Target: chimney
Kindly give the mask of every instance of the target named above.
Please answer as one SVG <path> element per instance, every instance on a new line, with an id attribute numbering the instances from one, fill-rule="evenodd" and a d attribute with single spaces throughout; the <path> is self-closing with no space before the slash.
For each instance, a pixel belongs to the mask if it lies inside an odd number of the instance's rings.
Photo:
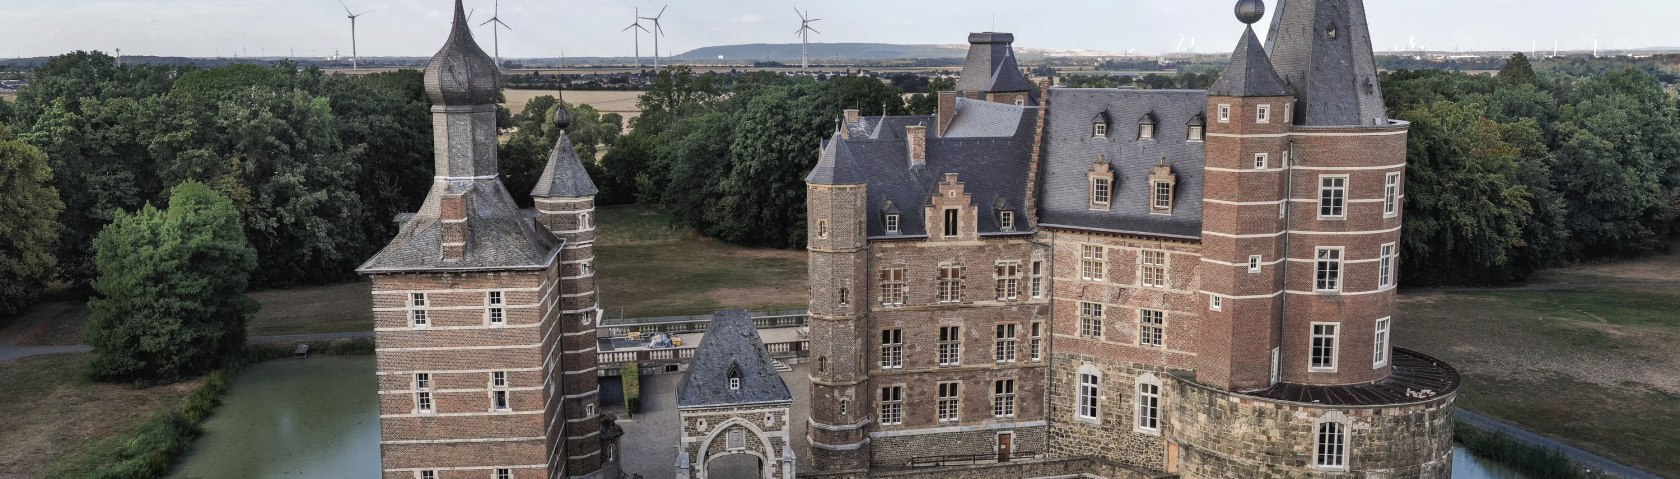
<path id="1" fill-rule="evenodd" d="M 953 91 L 942 91 L 938 93 L 938 128 L 937 133 L 942 138 L 956 113 L 957 97 L 957 92 Z"/>
<path id="2" fill-rule="evenodd" d="M 465 197 L 463 193 L 451 193 L 440 196 L 440 217 L 442 229 L 442 236 L 440 244 L 442 258 L 447 261 L 460 261 L 464 258 L 467 210 Z"/>
<path id="3" fill-rule="evenodd" d="M 861 120 L 860 115 L 860 110 L 856 109 L 844 109 L 845 121 L 847 125 L 856 124 Z"/>
<path id="4" fill-rule="evenodd" d="M 911 167 L 924 166 L 926 162 L 926 145 L 927 129 L 925 125 L 914 125 L 906 127 L 906 136 L 909 152 Z"/>

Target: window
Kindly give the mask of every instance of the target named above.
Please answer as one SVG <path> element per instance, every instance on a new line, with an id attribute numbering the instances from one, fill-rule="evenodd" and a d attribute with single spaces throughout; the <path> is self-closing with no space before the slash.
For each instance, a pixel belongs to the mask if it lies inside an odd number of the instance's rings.
<path id="1" fill-rule="evenodd" d="M 1284 121 L 1287 123 L 1293 123 L 1293 118 L 1292 103 L 1285 103 L 1284 106 Z"/>
<path id="2" fill-rule="evenodd" d="M 1336 351 L 1338 336 L 1338 325 L 1334 323 L 1312 323 L 1311 328 L 1310 355 L 1309 370 L 1317 372 L 1334 372 L 1337 367 L 1337 358 Z"/>
<path id="3" fill-rule="evenodd" d="M 491 386 L 494 388 L 504 388 L 508 387 L 507 377 L 505 372 L 498 371 L 491 373 Z"/>
<path id="4" fill-rule="evenodd" d="M 731 390 L 739 390 L 741 386 L 741 375 L 738 369 L 734 369 L 732 368 L 728 375 L 728 385 Z"/>
<path id="5" fill-rule="evenodd" d="M 837 294 L 838 304 L 841 306 L 847 306 L 849 303 L 849 288 L 839 288 Z"/>
<path id="6" fill-rule="evenodd" d="M 947 238 L 953 238 L 959 235 L 959 211 L 956 209 L 946 209 L 944 212 L 944 223 L 943 221 L 944 235 Z"/>
<path id="7" fill-rule="evenodd" d="M 1209 309 L 1212 311 L 1222 311 L 1224 297 L 1216 294 L 1209 294 Z"/>
<path id="8" fill-rule="evenodd" d="M 950 366 L 959 365 L 961 361 L 961 338 L 959 326 L 943 326 L 939 328 L 939 337 L 937 355 L 939 365 L 944 366 Z"/>
<path id="9" fill-rule="evenodd" d="M 1220 123 L 1229 123 L 1231 115 L 1231 106 L 1227 104 L 1218 105 L 1217 120 Z"/>
<path id="10" fill-rule="evenodd" d="M 584 212 L 579 214 L 579 223 L 581 228 L 588 228 L 592 227 L 591 218 L 590 214 L 588 212 Z"/>
<path id="11" fill-rule="evenodd" d="M 1318 248 L 1316 255 L 1315 280 L 1315 290 L 1321 292 L 1335 292 L 1340 291 L 1340 277 L 1342 257 L 1342 248 Z"/>
<path id="12" fill-rule="evenodd" d="M 1029 331 L 1029 359 L 1032 361 L 1042 361 L 1043 337 L 1042 323 L 1035 322 L 1030 324 Z"/>
<path id="13" fill-rule="evenodd" d="M 829 237 L 828 230 L 828 224 L 826 220 L 817 220 L 817 237 L 820 239 L 825 239 Z"/>
<path id="14" fill-rule="evenodd" d="M 1254 157 L 1253 167 L 1257 170 L 1267 169 L 1269 166 L 1269 157 L 1268 153 L 1256 153 Z"/>
<path id="15" fill-rule="evenodd" d="M 1161 181 L 1153 182 L 1153 195 L 1152 210 L 1155 212 L 1165 211 L 1170 212 L 1172 208 L 1173 192 L 1173 184 L 1168 182 Z"/>
<path id="16" fill-rule="evenodd" d="M 597 410 L 597 405 L 593 403 L 585 403 L 585 417 L 592 417 L 596 416 Z"/>
<path id="17" fill-rule="evenodd" d="M 494 475 L 495 479 L 512 479 L 513 475 L 511 469 L 500 468 L 495 470 L 495 474 Z"/>
<path id="18" fill-rule="evenodd" d="M 1248 263 L 1248 269 L 1249 273 L 1260 273 L 1262 269 L 1262 255 L 1250 255 Z"/>
<path id="19" fill-rule="evenodd" d="M 1108 125 L 1104 123 L 1094 123 L 1092 136 L 1095 138 L 1107 138 L 1107 133 Z"/>
<path id="20" fill-rule="evenodd" d="M 1339 422 L 1324 422 L 1317 425 L 1315 464 L 1319 468 L 1341 469 L 1346 467 L 1346 425 Z"/>
<path id="21" fill-rule="evenodd" d="M 593 274 L 593 270 L 592 261 L 587 260 L 580 264 L 580 268 L 582 275 L 586 276 L 590 276 Z"/>
<path id="22" fill-rule="evenodd" d="M 903 366 L 903 335 L 901 329 L 882 330 L 881 341 L 881 356 L 880 361 L 882 369 L 901 369 Z"/>
<path id="23" fill-rule="evenodd" d="M 729 430 L 727 434 L 726 445 L 727 449 L 734 450 L 743 449 L 746 447 L 745 434 L 745 430 L 740 427 L 734 427 Z"/>
<path id="24" fill-rule="evenodd" d="M 1389 347 L 1389 334 L 1391 318 L 1384 317 L 1377 320 L 1373 341 L 1373 368 L 1379 368 L 1388 365 Z"/>
<path id="25" fill-rule="evenodd" d="M 1286 147 L 1281 153 L 1279 168 L 1286 168 L 1289 166 L 1290 158 L 1290 150 Z"/>
<path id="26" fill-rule="evenodd" d="M 1153 139 L 1156 125 L 1152 123 L 1144 123 L 1139 125 L 1139 139 Z"/>
<path id="27" fill-rule="evenodd" d="M 1014 104 L 1017 106 L 1025 106 L 1025 99 L 1020 97 L 1018 97 L 1014 100 Z"/>
<path id="28" fill-rule="evenodd" d="M 996 326 L 995 344 L 994 355 L 995 362 L 1002 363 L 1011 363 L 1016 362 L 1017 346 L 1017 326 L 1014 324 L 1002 324 Z"/>
<path id="29" fill-rule="evenodd" d="M 1258 105 L 1257 108 L 1256 122 L 1259 124 L 1268 124 L 1270 121 L 1270 115 L 1271 109 L 1270 105 Z"/>
<path id="30" fill-rule="evenodd" d="M 839 417 L 845 418 L 848 413 L 848 400 L 844 399 L 839 399 L 837 409 Z"/>
<path id="31" fill-rule="evenodd" d="M 420 479 L 436 479 L 436 475 L 435 471 L 429 470 L 422 470 L 417 472 L 416 477 Z"/>
<path id="32" fill-rule="evenodd" d="M 938 303 L 958 303 L 962 301 L 962 268 L 959 266 L 946 264 L 940 266 L 938 278 Z"/>
<path id="33" fill-rule="evenodd" d="M 1394 279 L 1393 270 L 1396 246 L 1395 243 L 1381 244 L 1379 256 L 1378 283 L 1380 288 L 1387 288 L 1394 286 Z"/>
<path id="34" fill-rule="evenodd" d="M 1187 141 L 1196 142 L 1204 141 L 1205 135 L 1204 137 L 1205 126 L 1199 125 L 1190 125 L 1187 137 Z"/>
<path id="35" fill-rule="evenodd" d="M 1101 339 L 1102 335 L 1103 311 L 1104 307 L 1101 303 L 1080 302 L 1080 335 L 1083 337 Z"/>
<path id="36" fill-rule="evenodd" d="M 504 390 L 496 390 L 492 392 L 492 397 L 493 409 L 496 411 L 506 411 L 510 410 L 508 391 Z"/>
<path id="37" fill-rule="evenodd" d="M 900 214 L 886 214 L 884 220 L 884 226 L 887 233 L 895 234 L 900 232 Z"/>
<path id="38" fill-rule="evenodd" d="M 1164 343 L 1164 311 L 1145 309 L 1139 309 L 1139 345 L 1153 347 L 1162 347 Z"/>
<path id="39" fill-rule="evenodd" d="M 504 305 L 503 292 L 499 291 L 492 291 L 487 293 L 487 302 L 488 306 L 487 313 L 489 324 L 496 325 L 500 325 L 505 323 L 505 312 L 503 306 Z"/>
<path id="40" fill-rule="evenodd" d="M 1003 231 L 1012 231 L 1015 229 L 1014 224 L 1014 211 L 1002 211 L 999 216 L 1000 228 Z"/>
<path id="41" fill-rule="evenodd" d="M 1020 280 L 1020 262 L 1001 262 L 996 265 L 996 298 L 1000 301 L 1015 301 L 1019 300 Z"/>
<path id="42" fill-rule="evenodd" d="M 1395 217 L 1398 213 L 1398 199 L 1399 191 L 1400 173 L 1397 172 L 1387 173 L 1385 180 L 1384 199 L 1384 217 Z"/>
<path id="43" fill-rule="evenodd" d="M 415 395 L 416 411 L 422 413 L 428 413 L 433 411 L 433 403 L 430 389 L 431 383 L 430 373 L 415 373 L 414 378 Z"/>
<path id="44" fill-rule="evenodd" d="M 906 296 L 905 269 L 901 268 L 890 268 L 881 270 L 881 294 L 883 306 L 904 306 Z"/>
<path id="45" fill-rule="evenodd" d="M 1100 380 L 1100 376 L 1090 373 L 1080 373 L 1079 388 L 1077 394 L 1077 417 L 1083 419 L 1098 420 L 1098 400 Z"/>
<path id="46" fill-rule="evenodd" d="M 1111 201 L 1111 182 L 1110 178 L 1100 177 L 1092 179 L 1092 186 L 1091 201 L 1094 207 L 1106 207 L 1110 205 Z"/>
<path id="47" fill-rule="evenodd" d="M 1345 217 L 1345 207 L 1346 191 L 1348 178 L 1344 176 L 1320 176 L 1319 218 L 1324 219 L 1337 219 Z"/>
<path id="48" fill-rule="evenodd" d="M 898 425 L 902 424 L 903 418 L 903 386 L 889 386 L 881 389 L 880 414 L 879 420 L 882 425 Z"/>
<path id="49" fill-rule="evenodd" d="M 994 418 L 1011 418 L 1015 416 L 1015 381 L 1011 379 L 998 380 L 994 382 L 993 405 Z"/>
<path id="50" fill-rule="evenodd" d="M 1163 288 L 1167 286 L 1167 254 L 1163 251 L 1152 251 L 1146 250 L 1139 253 L 1141 286 Z"/>
<path id="51" fill-rule="evenodd" d="M 1158 433 L 1160 428 L 1160 384 L 1141 378 L 1138 382 L 1137 406 L 1135 427 L 1143 432 Z"/>
<path id="52" fill-rule="evenodd" d="M 1100 245 L 1082 245 L 1081 268 L 1081 279 L 1095 281 L 1103 281 L 1105 276 L 1105 248 Z"/>
<path id="53" fill-rule="evenodd" d="M 427 311 L 428 302 L 426 293 L 411 293 L 410 308 L 411 326 L 416 327 L 421 327 L 429 325 L 429 321 Z"/>
<path id="54" fill-rule="evenodd" d="M 1031 277 L 1029 287 L 1029 293 L 1032 298 L 1036 299 L 1040 299 L 1044 297 L 1043 279 L 1044 274 L 1042 261 L 1033 261 L 1031 264 Z"/>
<path id="55" fill-rule="evenodd" d="M 937 421 L 941 423 L 951 422 L 955 422 L 959 420 L 959 383 L 951 382 L 938 383 L 937 387 L 938 391 L 937 404 Z"/>

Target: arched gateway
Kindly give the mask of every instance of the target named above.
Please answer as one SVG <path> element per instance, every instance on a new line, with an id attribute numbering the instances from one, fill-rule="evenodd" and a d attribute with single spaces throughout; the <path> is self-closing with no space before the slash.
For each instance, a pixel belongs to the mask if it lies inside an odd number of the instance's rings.
<path id="1" fill-rule="evenodd" d="M 789 439 L 789 413 L 792 401 L 791 393 L 777 372 L 749 314 L 744 310 L 718 312 L 707 330 L 691 366 L 678 389 L 678 410 L 682 423 L 682 454 L 678 474 L 679 479 L 791 479 L 795 477 L 795 462 Z"/>

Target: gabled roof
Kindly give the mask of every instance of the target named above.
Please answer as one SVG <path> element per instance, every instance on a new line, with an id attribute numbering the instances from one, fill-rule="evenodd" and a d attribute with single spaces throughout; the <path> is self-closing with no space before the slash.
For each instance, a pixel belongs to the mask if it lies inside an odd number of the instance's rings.
<path id="1" fill-rule="evenodd" d="M 1184 90 L 1084 89 L 1052 88 L 1048 97 L 1051 113 L 1047 119 L 1044 160 L 1040 170 L 1039 225 L 1182 238 L 1197 238 L 1201 235 L 1203 181 L 1202 173 L 1205 162 L 1204 142 L 1187 141 L 1190 120 L 1207 109 L 1207 92 Z M 1153 139 L 1140 139 L 1133 135 L 1109 135 L 1105 138 L 1092 138 L 1089 119 L 1105 111 L 1115 118 L 1140 118 L 1152 112 L 1159 121 Z M 1152 214 L 1149 207 L 1149 175 L 1163 159 L 1179 174 L 1172 215 Z M 1089 175 L 1095 162 L 1106 161 L 1115 174 L 1111 206 L 1106 210 L 1091 209 Z"/>
<path id="2" fill-rule="evenodd" d="M 1298 107 L 1294 113 L 1296 124 L 1311 126 L 1364 126 L 1388 124 L 1375 62 L 1363 0 L 1279 0 L 1267 40 L 1267 49 L 1276 72 L 1297 97 Z"/>
<path id="3" fill-rule="evenodd" d="M 948 138 L 981 138 L 1014 137 L 1021 126 L 1021 117 L 1028 107 L 958 97 L 956 101 L 957 114 L 953 118 L 943 137 Z"/>
<path id="4" fill-rule="evenodd" d="M 718 311 L 708 326 L 689 368 L 678 387 L 678 408 L 702 407 L 792 401 L 791 392 L 772 364 L 770 356 L 747 310 Z M 732 372 L 741 376 L 739 389 L 730 389 L 729 380 Z"/>
<path id="5" fill-rule="evenodd" d="M 1229 64 L 1209 91 L 1209 96 L 1242 97 L 1273 97 L 1288 96 L 1290 91 L 1279 77 L 1255 32 L 1251 26 L 1246 28 Z"/>
<path id="6" fill-rule="evenodd" d="M 1035 91 L 1034 87 L 1021 72 L 1012 50 L 1014 35 L 1007 33 L 984 32 L 971 34 L 969 38 L 970 50 L 957 87 L 957 91 L 970 92 L 1000 92 Z"/>
<path id="7" fill-rule="evenodd" d="M 535 197 L 564 198 L 578 198 L 594 196 L 599 192 L 593 183 L 567 134 L 562 131 L 551 153 L 546 166 L 531 194 Z"/>

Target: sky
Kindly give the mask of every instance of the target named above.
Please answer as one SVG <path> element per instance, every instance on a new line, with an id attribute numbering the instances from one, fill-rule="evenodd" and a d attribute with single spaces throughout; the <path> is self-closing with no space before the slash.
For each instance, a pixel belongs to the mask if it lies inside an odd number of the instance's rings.
<path id="1" fill-rule="evenodd" d="M 1019 47 L 1165 54 L 1194 44 L 1197 52 L 1227 52 L 1233 48 L 1242 29 L 1231 13 L 1234 0 L 853 0 L 838 2 L 770 0 L 672 0 L 662 20 L 667 36 L 660 39 L 661 50 L 677 54 L 703 46 L 749 43 L 798 43 L 796 6 L 819 18 L 812 41 L 923 44 L 962 44 L 970 31 L 1013 31 Z M 349 21 L 338 0 L 0 0 L 0 58 L 47 56 L 78 50 L 122 51 L 125 55 L 193 56 L 320 56 L 351 53 Z M 1590 50 L 1596 41 L 1604 49 L 1680 46 L 1680 29 L 1673 26 L 1680 13 L 1680 0 L 1370 0 L 1366 2 L 1376 51 L 1404 48 L 1410 42 L 1437 51 L 1551 49 L 1554 42 L 1564 50 Z M 666 0 L 500 0 L 500 18 L 512 28 L 499 32 L 503 58 L 603 56 L 632 56 L 632 33 L 620 31 L 632 22 L 634 8 L 651 17 Z M 430 56 L 445 39 L 453 3 L 449 0 L 344 0 L 354 11 L 374 10 L 358 20 L 358 52 L 363 56 Z M 493 49 L 490 27 L 476 25 L 491 17 L 495 0 L 466 0 L 478 39 L 488 52 Z M 652 55 L 652 39 L 643 35 L 642 55 Z M 1257 29 L 1263 37 L 1271 15 Z"/>

